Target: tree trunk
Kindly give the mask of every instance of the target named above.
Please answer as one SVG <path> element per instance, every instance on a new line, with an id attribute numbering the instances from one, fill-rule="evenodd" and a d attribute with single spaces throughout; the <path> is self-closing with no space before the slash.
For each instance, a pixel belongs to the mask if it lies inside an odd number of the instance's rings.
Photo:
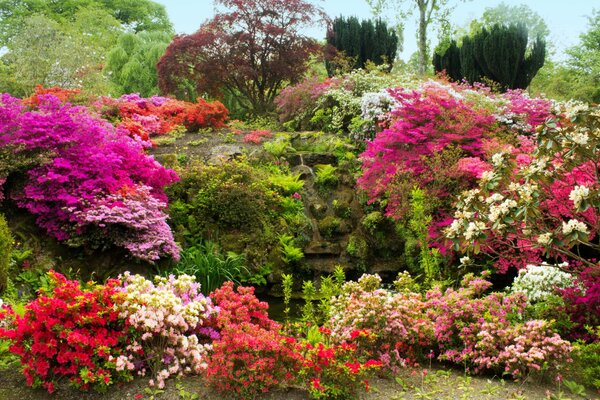
<path id="1" fill-rule="evenodd" d="M 426 35 L 427 27 L 426 12 L 427 14 L 427 2 L 424 0 L 418 0 L 419 14 L 418 46 L 419 56 L 419 60 L 418 71 L 420 75 L 424 75 L 426 68 L 427 39 Z"/>

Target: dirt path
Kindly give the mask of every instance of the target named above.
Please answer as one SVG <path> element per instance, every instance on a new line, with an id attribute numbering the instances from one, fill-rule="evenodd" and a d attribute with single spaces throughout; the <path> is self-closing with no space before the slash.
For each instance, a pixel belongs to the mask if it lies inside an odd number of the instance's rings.
<path id="1" fill-rule="evenodd" d="M 376 378 L 371 380 L 369 392 L 358 397 L 364 400 L 400 400 L 421 399 L 446 400 L 463 399 L 502 400 L 511 399 L 515 400 L 570 399 L 600 399 L 600 395 L 588 392 L 586 397 L 574 395 L 563 387 L 562 397 L 558 396 L 559 389 L 557 385 L 539 383 L 532 380 L 522 383 L 502 380 L 497 378 L 465 376 L 457 370 L 435 369 L 425 374 L 420 370 L 404 371 L 395 379 L 387 378 Z M 43 390 L 27 388 L 23 377 L 17 369 L 0 370 L 0 400 L 69 400 L 100 399 L 111 400 L 134 399 L 163 400 L 209 400 L 224 399 L 227 398 L 206 388 L 201 377 L 188 377 L 178 380 L 170 380 L 164 391 L 152 390 L 147 387 L 147 380 L 140 379 L 115 387 L 103 394 L 91 393 L 87 394 L 68 388 L 61 388 L 54 395 L 50 395 Z M 296 389 L 284 391 L 275 391 L 257 398 L 264 400 L 295 400 L 308 399 L 306 392 Z M 548 397 L 549 393 L 556 397 Z"/>

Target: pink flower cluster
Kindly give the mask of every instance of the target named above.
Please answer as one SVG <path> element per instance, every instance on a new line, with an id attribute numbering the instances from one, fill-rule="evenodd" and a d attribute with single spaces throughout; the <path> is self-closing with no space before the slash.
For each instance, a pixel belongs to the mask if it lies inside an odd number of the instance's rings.
<path id="1" fill-rule="evenodd" d="M 526 299 L 521 294 L 509 295 L 499 293 L 483 294 L 492 286 L 487 280 L 467 275 L 460 289 L 447 289 L 444 293 L 438 288 L 430 289 L 423 298 L 420 294 L 404 290 L 397 293 L 391 293 L 378 287 L 377 277 L 365 276 L 357 283 L 347 283 L 343 289 L 344 293 L 333 301 L 331 318 L 327 325 L 332 329 L 332 337 L 338 341 L 346 340 L 351 332 L 358 329 L 367 329 L 377 336 L 373 346 L 362 350 L 379 358 L 385 366 L 392 369 L 407 365 L 426 356 L 434 356 L 441 360 L 469 366 L 476 372 L 484 370 L 494 370 L 518 377 L 529 372 L 544 369 L 555 369 L 570 358 L 571 345 L 551 330 L 545 321 L 532 321 L 520 322 L 514 319 L 524 311 Z"/>

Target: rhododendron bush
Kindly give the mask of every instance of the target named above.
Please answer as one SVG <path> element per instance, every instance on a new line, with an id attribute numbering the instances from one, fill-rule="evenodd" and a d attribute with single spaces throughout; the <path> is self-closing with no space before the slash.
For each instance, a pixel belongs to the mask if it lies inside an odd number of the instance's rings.
<path id="1" fill-rule="evenodd" d="M 502 273 L 512 266 L 520 268 L 532 262 L 538 262 L 543 258 L 567 262 L 570 270 L 577 275 L 585 268 L 585 280 L 565 291 L 574 295 L 579 291 L 575 287 L 587 288 L 569 301 L 590 310 L 597 309 L 598 296 L 593 294 L 600 285 L 600 268 L 597 263 L 599 247 L 598 240 L 600 203 L 599 198 L 600 189 L 597 164 L 600 141 L 600 107 L 575 103 L 557 104 L 553 119 L 549 119 L 534 138 L 535 142 L 530 152 L 524 153 L 517 150 L 496 152 L 492 157 L 492 169 L 484 173 L 479 181 L 479 186 L 463 194 L 457 203 L 455 218 L 446 231 L 447 236 L 453 240 L 456 249 L 468 254 L 463 258 L 467 263 L 486 262 L 491 258 L 495 261 L 495 267 Z M 587 322 L 597 321 L 597 315 Z"/>
<path id="2" fill-rule="evenodd" d="M 550 115 L 550 102 L 542 99 L 531 99 L 521 92 L 514 91 L 501 95 L 492 94 L 485 88 L 446 84 L 428 80 L 415 90 L 399 89 L 387 89 L 397 106 L 385 116 L 390 125 L 369 142 L 365 151 L 361 156 L 363 163 L 363 173 L 357 185 L 367 193 L 370 202 L 382 202 L 388 216 L 398 220 L 405 218 L 409 210 L 409 193 L 415 184 L 424 189 L 431 200 L 429 205 L 433 212 L 432 236 L 440 236 L 440 227 L 447 224 L 455 198 L 461 191 L 474 187 L 478 178 L 491 168 L 491 156 L 497 149 L 520 149 L 524 152 L 528 143 L 527 136 L 532 135 L 536 125 Z M 443 243 L 437 242 L 437 246 L 444 249 Z"/>
<path id="3" fill-rule="evenodd" d="M 110 244 L 126 249 L 135 257 L 153 262 L 164 255 L 178 258 L 178 248 L 174 241 L 164 213 L 167 203 L 163 188 L 178 179 L 174 171 L 166 169 L 144 152 L 144 146 L 140 141 L 122 134 L 109 123 L 96 117 L 85 108 L 63 104 L 53 95 L 40 95 L 38 108 L 29 109 L 22 105 L 21 100 L 5 94 L 0 98 L 0 151 L 5 160 L 21 160 L 2 164 L 0 173 L 4 182 L 12 176 L 23 180 L 3 189 L 17 205 L 35 215 L 37 224 L 54 237 L 71 245 L 98 247 Z"/>

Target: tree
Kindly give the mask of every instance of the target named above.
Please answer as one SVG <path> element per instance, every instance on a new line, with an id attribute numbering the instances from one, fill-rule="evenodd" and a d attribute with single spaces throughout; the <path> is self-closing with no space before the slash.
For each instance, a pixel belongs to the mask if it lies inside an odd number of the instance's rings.
<path id="1" fill-rule="evenodd" d="M 325 17 L 321 9 L 303 0 L 215 0 L 216 4 L 223 7 L 212 20 L 205 22 L 195 34 L 176 36 L 158 63 L 159 87 L 163 93 L 187 98 L 200 94 L 236 96 L 243 108 L 255 114 L 265 113 L 273 108 L 273 99 L 284 84 L 297 81 L 306 70 L 310 56 L 318 51 L 319 47 L 314 40 L 300 34 L 300 30 L 319 16 Z"/>
<path id="2" fill-rule="evenodd" d="M 120 93 L 140 93 L 144 98 L 158 93 L 156 65 L 160 58 L 171 41 L 172 37 L 168 32 L 152 32 L 128 33 L 121 35 L 115 47 L 108 53 L 105 71 L 109 74 L 111 81 L 118 85 Z"/>
<path id="3" fill-rule="evenodd" d="M 547 42 L 550 31 L 546 23 L 542 17 L 525 4 L 510 6 L 503 2 L 498 5 L 499 6 L 486 8 L 482 16 L 479 20 L 473 20 L 470 25 L 470 30 L 472 34 L 477 32 L 484 28 L 490 29 L 493 26 L 499 24 L 507 25 L 514 24 L 523 24 L 528 30 L 530 37 L 528 45 L 533 45 L 533 41 L 538 37 Z"/>
<path id="4" fill-rule="evenodd" d="M 434 64 L 437 72 L 444 70 L 451 71 L 454 76 L 448 75 L 455 80 L 460 80 L 463 76 L 471 83 L 485 81 L 498 83 L 501 90 L 514 89 L 523 89 L 527 87 L 539 69 L 543 66 L 545 59 L 545 42 L 539 37 L 528 47 L 528 33 L 526 27 L 522 24 L 508 26 L 497 24 L 488 29 L 483 28 L 472 36 L 467 36 L 462 39 L 462 45 L 459 49 L 455 46 L 449 45 L 445 51 L 437 53 Z M 456 73 L 459 69 L 461 74 Z"/>
<path id="5" fill-rule="evenodd" d="M 108 82 L 102 75 L 103 58 L 106 51 L 100 38 L 109 38 L 104 45 L 108 45 L 108 40 L 115 40 L 118 33 L 119 23 L 105 11 L 96 10 L 82 10 L 76 14 L 73 23 L 63 26 L 48 17 L 37 15 L 31 16 L 24 19 L 20 35 L 11 40 L 8 47 L 8 52 L 2 56 L 4 67 L 0 76 L 0 88 L 19 96 L 25 96 L 31 94 L 36 85 L 51 86 L 59 86 L 65 88 L 74 88 L 83 87 L 92 92 L 105 92 Z M 91 12 L 95 15 L 92 25 L 90 22 Z"/>
<path id="6" fill-rule="evenodd" d="M 588 22 L 590 27 L 588 31 L 580 35 L 580 43 L 567 51 L 569 58 L 567 61 L 568 66 L 575 70 L 580 79 L 588 81 L 590 85 L 589 90 L 589 100 L 595 102 L 600 102 L 600 10 L 594 10 L 592 16 L 588 17 Z"/>
<path id="7" fill-rule="evenodd" d="M 160 30 L 158 31 L 172 31 L 172 25 L 169 20 L 164 6 L 150 0 L 67 0 L 55 1 L 37 0 L 0 0 L 0 46 L 8 46 L 11 40 L 19 35 L 26 19 L 37 14 L 43 15 L 61 24 L 69 24 L 75 20 L 78 12 L 83 9 L 94 8 L 108 12 L 112 17 L 119 21 L 123 29 L 135 32 Z"/>
<path id="8" fill-rule="evenodd" d="M 352 60 L 354 69 L 364 68 L 367 62 L 370 61 L 377 65 L 388 63 L 391 69 L 395 58 L 398 45 L 398 37 L 394 30 L 388 28 L 387 23 L 381 19 L 377 19 L 375 23 L 371 20 L 364 20 L 360 23 L 356 17 L 343 18 L 338 16 L 328 30 L 326 40 L 328 45 L 335 48 L 336 52 L 340 52 Z M 330 76 L 333 75 L 335 63 L 327 59 L 326 65 Z"/>
<path id="9" fill-rule="evenodd" d="M 409 15 L 415 6 L 419 14 L 417 35 L 418 59 L 418 70 L 421 75 L 425 73 L 428 63 L 428 43 L 427 34 L 430 24 L 435 20 L 446 21 L 449 14 L 452 8 L 448 7 L 449 0 L 366 0 L 376 15 L 379 15 L 385 7 L 395 3 L 400 9 L 400 15 L 404 17 Z M 410 4 L 411 6 L 408 11 L 403 11 L 401 7 Z"/>

